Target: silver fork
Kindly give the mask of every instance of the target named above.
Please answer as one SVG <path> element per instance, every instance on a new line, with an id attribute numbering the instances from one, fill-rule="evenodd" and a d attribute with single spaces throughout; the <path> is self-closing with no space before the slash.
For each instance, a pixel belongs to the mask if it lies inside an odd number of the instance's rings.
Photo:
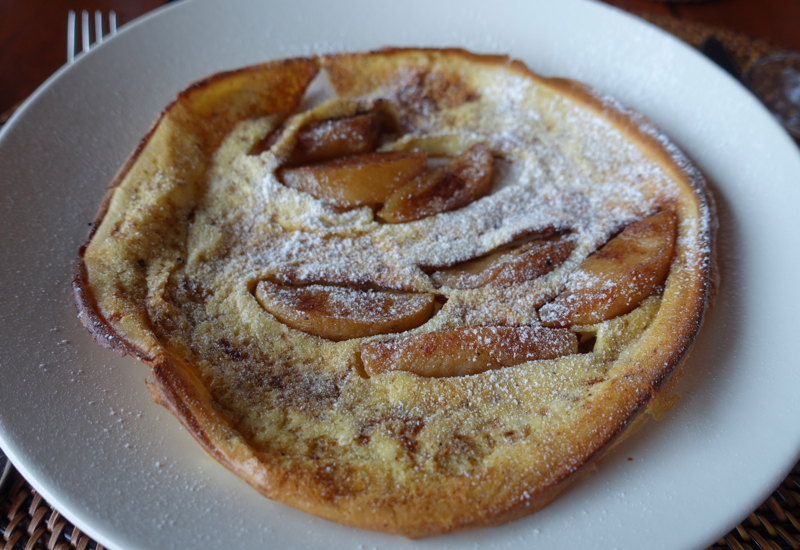
<path id="1" fill-rule="evenodd" d="M 94 27 L 95 41 L 93 45 L 91 42 L 91 32 L 89 11 L 83 10 L 81 14 L 81 44 L 82 48 L 80 54 L 90 51 L 91 47 L 96 46 L 103 42 L 104 35 L 103 28 L 103 14 L 99 10 L 94 12 Z M 76 18 L 76 13 L 71 9 L 68 13 L 67 44 L 67 63 L 72 64 L 75 58 Z M 107 36 L 113 36 L 117 32 L 116 19 L 116 12 L 110 11 L 108 15 L 108 21 L 109 31 Z"/>

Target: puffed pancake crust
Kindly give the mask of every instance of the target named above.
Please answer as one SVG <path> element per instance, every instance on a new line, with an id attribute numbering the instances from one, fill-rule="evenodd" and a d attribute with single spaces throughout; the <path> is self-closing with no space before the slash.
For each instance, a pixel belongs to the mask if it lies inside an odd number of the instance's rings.
<path id="1" fill-rule="evenodd" d="M 501 524 L 542 508 L 668 394 L 699 329 L 714 287 L 713 206 L 702 175 L 647 119 L 577 81 L 537 76 L 519 61 L 458 50 L 388 49 L 382 51 L 275 61 L 209 77 L 187 88 L 168 106 L 112 182 L 75 269 L 74 288 L 80 318 L 99 344 L 138 358 L 152 368 L 151 391 L 156 401 L 169 409 L 209 454 L 266 496 L 318 516 L 355 527 L 417 537 Z"/>

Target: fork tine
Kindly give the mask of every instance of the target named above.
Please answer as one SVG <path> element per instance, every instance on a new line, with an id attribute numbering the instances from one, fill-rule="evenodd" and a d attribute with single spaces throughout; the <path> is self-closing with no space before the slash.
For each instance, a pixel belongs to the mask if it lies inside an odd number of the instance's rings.
<path id="1" fill-rule="evenodd" d="M 76 22 L 75 17 L 75 13 L 73 10 L 69 10 L 68 15 L 67 42 L 67 61 L 70 65 L 74 60 L 75 46 L 75 26 Z"/>
<path id="2" fill-rule="evenodd" d="M 89 19 L 89 15 L 87 11 L 83 9 L 82 14 L 81 22 L 82 48 L 82 53 L 87 53 L 90 49 L 90 40 Z"/>
<path id="3" fill-rule="evenodd" d="M 103 20 L 102 13 L 98 10 L 96 10 L 94 16 L 95 14 L 95 44 L 101 44 L 103 41 Z"/>
<path id="4" fill-rule="evenodd" d="M 89 11 L 83 10 L 81 14 L 81 53 L 86 53 L 94 46 L 101 44 L 104 38 L 103 26 L 103 14 L 100 10 L 96 10 L 94 14 L 94 27 L 95 41 L 92 45 L 91 38 L 91 29 Z M 68 15 L 67 44 L 67 59 L 68 63 L 73 63 L 75 59 L 76 21 L 76 14 L 73 10 L 69 10 Z M 115 35 L 117 31 L 117 24 L 116 13 L 110 10 L 108 18 L 109 35 Z"/>

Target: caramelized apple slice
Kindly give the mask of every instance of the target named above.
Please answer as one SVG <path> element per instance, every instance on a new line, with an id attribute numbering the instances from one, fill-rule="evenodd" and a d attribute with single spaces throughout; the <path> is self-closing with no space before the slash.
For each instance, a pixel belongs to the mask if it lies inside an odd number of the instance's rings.
<path id="1" fill-rule="evenodd" d="M 278 173 L 279 179 L 287 186 L 304 191 L 317 198 L 328 201 L 336 206 L 348 208 L 364 205 L 383 203 L 389 195 L 426 170 L 427 166 L 427 155 L 421 152 L 385 152 L 352 156 L 314 165 L 281 169 Z"/>
<path id="2" fill-rule="evenodd" d="M 426 377 L 447 377 L 477 374 L 488 370 L 517 365 L 534 360 L 551 359 L 578 352 L 577 334 L 565 329 L 547 329 L 539 327 L 514 327 L 480 326 L 476 327 L 465 327 L 416 335 L 398 340 L 366 342 L 361 344 L 361 357 L 365 371 L 370 376 L 391 371 L 405 371 Z"/>
<path id="3" fill-rule="evenodd" d="M 643 220 L 631 224 L 599 250 L 588 257 L 570 277 L 564 290 L 551 302 L 543 306 L 539 311 L 542 324 L 549 327 L 563 327 L 596 323 L 628 313 L 637 307 L 643 299 L 650 295 L 656 286 L 662 284 L 666 279 L 674 252 L 677 220 L 672 211 L 662 211 Z"/>
<path id="4" fill-rule="evenodd" d="M 293 166 L 330 160 L 339 157 L 375 151 L 379 145 L 381 130 L 381 116 L 376 111 L 355 116 L 323 121 L 311 124 L 304 128 L 297 134 L 295 147 L 286 163 Z"/>
<path id="5" fill-rule="evenodd" d="M 460 208 L 488 194 L 490 190 L 493 171 L 493 158 L 491 153 L 483 144 L 476 144 L 451 160 L 447 165 L 435 168 L 417 177 L 389 197 L 384 206 L 377 214 L 380 218 L 389 223 L 401 223 L 416 220 L 439 213 Z"/>
<path id="6" fill-rule="evenodd" d="M 492 253 L 484 257 L 462 263 L 433 274 L 432 278 L 437 285 L 460 289 L 473 289 L 483 287 L 505 287 L 535 279 L 548 273 L 557 267 L 568 258 L 574 247 L 573 243 L 564 239 L 554 240 L 539 239 L 511 249 L 503 249 Z"/>
<path id="7" fill-rule="evenodd" d="M 337 286 L 313 285 L 302 287 L 285 286 L 263 281 L 257 284 L 255 296 L 262 307 L 284 324 L 310 334 L 335 341 L 406 331 L 421 325 L 433 316 L 435 301 L 434 294 L 403 293 L 399 292 L 363 290 Z"/>

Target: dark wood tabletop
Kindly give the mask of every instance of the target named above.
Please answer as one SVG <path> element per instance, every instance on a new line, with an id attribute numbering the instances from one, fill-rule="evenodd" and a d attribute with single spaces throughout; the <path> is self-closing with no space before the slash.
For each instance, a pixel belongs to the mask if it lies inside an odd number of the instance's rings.
<path id="1" fill-rule="evenodd" d="M 116 14 L 118 27 L 168 2 L 164 0 L 0 0 L 0 113 L 4 113 L 26 98 L 67 60 L 67 22 L 69 10 L 75 10 L 79 17 L 82 10 L 88 10 L 92 15 L 96 9 L 106 13 L 113 10 Z M 80 44 L 75 50 L 80 52 Z"/>
<path id="2" fill-rule="evenodd" d="M 726 0 L 694 1 L 688 0 L 671 2 L 648 0 L 604 0 L 605 2 L 633 13 L 657 13 L 712 26 L 725 28 L 742 33 L 750 37 L 762 39 L 781 49 L 800 51 L 800 0 Z"/>
<path id="3" fill-rule="evenodd" d="M 166 4 L 168 0 L 0 0 L 0 113 L 6 113 L 29 95 L 67 60 L 67 15 L 70 8 L 80 14 L 81 10 L 109 12 L 115 10 L 119 27 L 149 11 Z M 726 28 L 768 41 L 780 48 L 800 51 L 800 0 L 724 0 L 669 2 L 649 0 L 604 0 L 608 3 L 635 13 L 654 13 Z"/>

